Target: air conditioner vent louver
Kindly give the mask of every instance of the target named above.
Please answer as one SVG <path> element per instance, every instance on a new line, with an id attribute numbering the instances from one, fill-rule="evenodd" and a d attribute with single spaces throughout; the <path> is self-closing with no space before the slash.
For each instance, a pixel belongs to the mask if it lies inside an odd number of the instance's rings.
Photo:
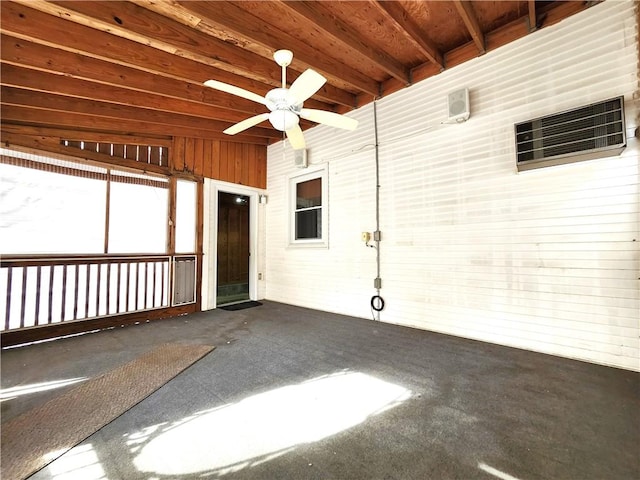
<path id="1" fill-rule="evenodd" d="M 569 111 L 520 123 L 515 125 L 517 158 L 518 171 L 609 156 L 618 155 L 626 146 L 624 119 L 624 100 L 622 96 Z"/>

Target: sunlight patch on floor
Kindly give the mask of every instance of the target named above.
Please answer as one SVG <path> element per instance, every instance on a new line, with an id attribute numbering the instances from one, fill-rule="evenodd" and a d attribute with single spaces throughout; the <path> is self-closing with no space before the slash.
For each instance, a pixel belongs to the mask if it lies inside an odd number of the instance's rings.
<path id="1" fill-rule="evenodd" d="M 80 445 L 70 450 L 65 454 L 57 458 L 60 454 L 60 452 L 52 452 L 49 457 L 58 459 L 49 465 L 48 472 L 53 480 L 106 480 L 107 478 L 96 453 L 90 443 Z"/>
<path id="2" fill-rule="evenodd" d="M 71 385 L 86 380 L 88 377 L 77 377 L 75 378 L 38 383 L 20 386 L 12 387 L 0 390 L 0 401 L 6 401 L 25 395 L 51 390 Z"/>
<path id="3" fill-rule="evenodd" d="M 502 480 L 519 480 L 519 479 L 506 473 L 499 470 L 484 463 L 480 462 L 478 464 L 478 468 Z"/>
<path id="4" fill-rule="evenodd" d="M 162 428 L 155 426 L 146 432 L 136 432 L 129 436 L 130 445 L 135 453 L 134 464 L 139 471 L 164 475 L 207 473 L 225 474 L 262 463 L 293 450 L 297 445 L 319 441 L 362 423 L 370 417 L 398 405 L 410 397 L 411 392 L 402 387 L 359 372 L 340 372 L 293 385 L 282 387 L 248 397 L 236 403 L 197 413 Z"/>

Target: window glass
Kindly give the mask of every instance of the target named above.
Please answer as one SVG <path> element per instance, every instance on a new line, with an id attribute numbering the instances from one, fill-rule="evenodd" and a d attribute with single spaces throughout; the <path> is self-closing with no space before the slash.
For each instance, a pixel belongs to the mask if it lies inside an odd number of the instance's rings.
<path id="1" fill-rule="evenodd" d="M 299 209 L 321 206 L 322 202 L 322 178 L 318 178 L 297 183 L 296 190 L 296 208 Z"/>
<path id="2" fill-rule="evenodd" d="M 191 253 L 195 251 L 196 231 L 196 182 L 180 180 L 177 183 L 176 216 L 176 253 Z"/>
<path id="3" fill-rule="evenodd" d="M 296 230 L 295 238 L 296 240 L 305 239 L 322 239 L 321 217 L 321 213 L 320 209 L 313 209 L 315 210 L 300 211 L 296 213 L 295 221 L 296 223 Z"/>
<path id="4" fill-rule="evenodd" d="M 0 253 L 8 254 L 31 253 L 104 253 L 104 243 L 106 192 L 106 170 L 92 167 L 87 170 L 81 170 L 79 164 L 72 167 L 65 166 L 69 174 L 58 173 L 2 163 L 0 167 Z M 37 160 L 29 160 L 36 164 Z"/>
<path id="5" fill-rule="evenodd" d="M 165 253 L 167 240 L 168 183 L 165 179 L 121 172 L 112 172 L 110 192 L 109 227 L 109 253 Z"/>

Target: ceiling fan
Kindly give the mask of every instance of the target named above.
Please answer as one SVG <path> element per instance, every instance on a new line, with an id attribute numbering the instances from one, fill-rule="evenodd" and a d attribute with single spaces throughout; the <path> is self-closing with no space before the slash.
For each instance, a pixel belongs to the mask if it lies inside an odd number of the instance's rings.
<path id="1" fill-rule="evenodd" d="M 299 124 L 299 117 L 318 123 L 348 130 L 355 130 L 358 125 L 358 121 L 352 118 L 332 112 L 322 110 L 303 108 L 303 103 L 320 89 L 327 80 L 320 74 L 311 69 L 304 71 L 292 84 L 290 88 L 286 88 L 286 67 L 291 64 L 293 53 L 288 50 L 279 50 L 274 53 L 273 57 L 282 70 L 282 87 L 270 90 L 264 97 L 239 87 L 214 80 L 206 80 L 203 85 L 265 105 L 271 112 L 257 115 L 244 120 L 226 129 L 223 133 L 233 135 L 239 133 L 268 119 L 275 129 L 285 132 L 293 149 L 305 149 L 305 140 Z"/>

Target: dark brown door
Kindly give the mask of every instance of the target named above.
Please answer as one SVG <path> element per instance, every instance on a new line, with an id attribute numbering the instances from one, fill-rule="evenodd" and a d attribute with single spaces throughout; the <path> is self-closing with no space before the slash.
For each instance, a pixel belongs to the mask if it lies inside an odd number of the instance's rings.
<path id="1" fill-rule="evenodd" d="M 217 306 L 249 299 L 249 204 L 250 200 L 248 196 L 219 192 L 218 198 L 217 273 Z"/>

